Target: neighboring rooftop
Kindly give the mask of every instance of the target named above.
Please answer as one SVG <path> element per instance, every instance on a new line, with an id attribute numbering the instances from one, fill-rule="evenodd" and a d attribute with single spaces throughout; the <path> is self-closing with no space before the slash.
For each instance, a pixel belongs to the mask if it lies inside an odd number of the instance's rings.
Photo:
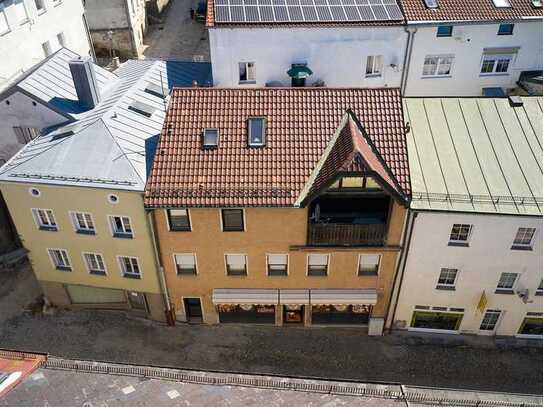
<path id="1" fill-rule="evenodd" d="M 397 25 L 403 23 L 404 17 L 396 0 L 356 0 L 323 0 L 260 0 L 257 4 L 257 0 L 208 0 L 207 5 L 207 27 L 222 25 L 267 26 L 282 26 L 289 25 L 300 26 L 315 25 L 324 26 L 351 25 Z"/>
<path id="2" fill-rule="evenodd" d="M 410 124 L 410 131 L 407 135 L 412 193 L 411 208 L 425 210 L 533 215 L 543 215 L 543 97 L 521 97 L 514 108 L 507 98 L 404 98 L 404 114 L 406 122 Z"/>
<path id="3" fill-rule="evenodd" d="M 532 0 L 505 0 L 499 3 L 510 4 L 510 7 L 497 7 L 494 0 L 434 0 L 438 7 L 428 7 L 425 0 L 400 0 L 405 17 L 408 23 L 415 22 L 423 23 L 428 22 L 451 21 L 505 21 L 535 19 L 539 19 L 543 18 L 543 7 L 536 8 L 532 4 Z"/>
<path id="4" fill-rule="evenodd" d="M 211 64 L 173 61 L 132 60 L 125 63 L 112 74 L 94 65 L 101 92 L 101 101 L 94 109 L 82 111 L 79 106 L 68 62 L 78 56 L 67 49 L 62 49 L 30 72 L 0 97 L 4 97 L 20 89 L 31 97 L 41 101 L 47 106 L 64 114 L 68 118 L 65 124 L 44 131 L 42 135 L 28 144 L 0 169 L 0 180 L 114 188 L 134 190 L 143 190 L 164 119 L 168 93 L 175 86 L 192 86 L 194 81 L 201 85 L 211 85 Z"/>
<path id="5" fill-rule="evenodd" d="M 150 177 L 146 189 L 146 204 L 151 207 L 172 206 L 293 206 L 300 198 L 326 148 L 337 133 L 348 109 L 359 119 L 365 133 L 374 145 L 375 153 L 380 156 L 407 196 L 410 190 L 405 136 L 399 89 L 281 88 L 232 89 L 220 88 L 194 88 L 190 89 L 174 89 L 168 112 Z M 261 147 L 248 146 L 248 118 L 265 117 L 265 145 Z M 203 129 L 218 129 L 218 144 L 216 148 L 202 148 Z"/>

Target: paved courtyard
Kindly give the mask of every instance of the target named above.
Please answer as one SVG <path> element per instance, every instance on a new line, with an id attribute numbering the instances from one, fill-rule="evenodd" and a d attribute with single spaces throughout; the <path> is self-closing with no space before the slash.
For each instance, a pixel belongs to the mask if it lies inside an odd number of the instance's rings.
<path id="1" fill-rule="evenodd" d="M 112 311 L 61 311 L 54 315 L 45 315 L 23 312 L 21 298 L 31 301 L 36 293 L 36 287 L 29 269 L 25 267 L 12 283 L 14 277 L 0 272 L 0 287 L 10 284 L 10 294 L 0 296 L 0 310 L 10 309 L 10 312 L 0 312 L 0 348 L 42 352 L 66 358 L 176 367 L 192 369 L 326 378 L 343 380 L 350 379 L 367 382 L 399 383 L 412 385 L 525 393 L 543 394 L 543 341 L 525 341 L 499 340 L 487 337 L 467 337 L 444 335 L 422 335 L 396 334 L 383 337 L 368 337 L 357 328 L 303 328 L 239 325 L 208 326 L 179 324 L 171 327 Z"/>

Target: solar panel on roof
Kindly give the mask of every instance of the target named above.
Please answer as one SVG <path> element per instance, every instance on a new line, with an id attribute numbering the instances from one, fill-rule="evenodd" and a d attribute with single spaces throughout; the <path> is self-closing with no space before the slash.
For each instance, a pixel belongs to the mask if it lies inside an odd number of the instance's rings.
<path id="1" fill-rule="evenodd" d="M 390 21 L 401 20 L 403 16 L 396 0 L 215 0 L 215 22 L 233 22 L 237 23 L 244 22 L 250 23 L 267 22 L 351 22 Z"/>

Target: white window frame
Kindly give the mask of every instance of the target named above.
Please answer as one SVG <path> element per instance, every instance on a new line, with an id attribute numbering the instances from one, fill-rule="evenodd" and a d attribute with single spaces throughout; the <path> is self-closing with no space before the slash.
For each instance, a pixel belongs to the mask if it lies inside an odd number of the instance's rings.
<path id="1" fill-rule="evenodd" d="M 244 61 L 238 63 L 238 78 L 239 84 L 252 84 L 256 83 L 256 65 L 254 61 Z M 241 79 L 241 69 L 244 64 L 246 79 Z M 251 67 L 248 66 L 251 65 Z"/>
<path id="2" fill-rule="evenodd" d="M 42 45 L 42 49 L 44 53 L 45 58 L 46 58 L 53 54 L 53 50 L 51 46 L 51 42 L 48 40 L 40 44 Z"/>
<path id="3" fill-rule="evenodd" d="M 383 76 L 384 60 L 384 55 L 367 55 L 366 59 L 365 78 L 374 78 Z"/>
<path id="4" fill-rule="evenodd" d="M 109 222 L 111 232 L 113 237 L 122 238 L 134 238 L 135 234 L 131 217 L 124 215 L 108 215 L 108 224 Z M 121 218 L 121 222 L 123 226 L 123 231 L 116 231 L 116 222 L 114 222 L 114 218 Z M 130 225 L 131 232 L 126 232 L 124 222 L 122 218 L 128 219 L 129 227 Z"/>
<path id="5" fill-rule="evenodd" d="M 75 231 L 88 234 L 96 234 L 96 224 L 92 215 L 90 212 L 74 211 L 69 211 L 73 226 Z M 78 220 L 77 215 L 82 215 L 86 227 L 81 227 Z M 92 228 L 89 227 L 88 218 L 87 220 L 86 215 L 88 215 L 93 226 Z"/>
<path id="6" fill-rule="evenodd" d="M 47 248 L 47 252 L 49 256 L 52 265 L 55 270 L 70 272 L 74 270 L 73 269 L 72 262 L 67 250 L 66 249 L 58 248 Z M 54 258 L 53 259 L 52 251 L 57 251 L 61 252 L 61 257 L 63 257 L 62 261 L 67 260 L 68 265 L 57 265 Z"/>
<path id="7" fill-rule="evenodd" d="M 11 32 L 11 27 L 6 15 L 5 10 L 5 4 L 0 4 L 0 20 L 2 17 L 5 23 L 6 27 L 6 28 L 4 31 L 0 32 L 0 36 L 2 36 L 10 32 Z"/>
<path id="8" fill-rule="evenodd" d="M 82 252 L 82 255 L 83 261 L 89 274 L 94 275 L 102 276 L 107 275 L 107 268 L 104 256 L 100 253 L 92 252 Z M 103 270 L 97 269 L 92 269 L 91 266 L 88 261 L 87 256 L 87 255 L 94 256 L 96 264 L 99 264 L 98 259 L 97 261 L 98 256 L 100 257 L 102 262 L 103 268 Z"/>
<path id="9" fill-rule="evenodd" d="M 487 54 L 483 53 L 480 66 L 479 73 L 480 76 L 504 76 L 510 74 L 510 70 L 514 62 L 515 58 L 515 54 Z M 508 64 L 507 71 L 503 72 L 496 72 L 497 67 L 500 56 L 502 61 L 506 59 L 509 61 Z M 487 60 L 493 60 L 494 60 L 493 66 L 491 72 L 482 72 L 483 66 Z"/>
<path id="10" fill-rule="evenodd" d="M 290 257 L 288 253 L 266 253 L 266 273 L 268 277 L 286 277 L 289 275 L 290 261 Z M 271 275 L 269 272 L 269 264 L 270 266 L 269 260 L 269 256 L 280 256 L 286 256 L 286 274 L 278 275 Z"/>
<path id="11" fill-rule="evenodd" d="M 59 231 L 59 226 L 56 220 L 56 217 L 52 209 L 40 208 L 31 208 L 31 212 L 37 227 L 39 230 L 54 231 Z M 42 223 L 42 219 L 39 215 L 39 211 L 44 211 L 45 216 L 48 220 L 49 224 Z M 51 224 L 51 220 L 53 224 L 55 225 Z"/>
<path id="12" fill-rule="evenodd" d="M 249 146 L 254 147 L 261 147 L 266 145 L 266 128 L 267 122 L 266 117 L 260 116 L 252 116 L 247 119 L 248 136 L 248 142 Z M 261 142 L 253 142 L 252 136 L 252 132 L 251 121 L 254 120 L 261 120 L 262 122 L 262 135 Z"/>
<path id="13" fill-rule="evenodd" d="M 511 249 L 531 249 L 533 246 L 537 232 L 537 228 L 533 227 L 527 227 L 521 226 L 523 227 L 518 227 L 514 237 Z M 533 230 L 533 233 L 529 242 L 527 243 L 517 243 L 516 241 L 517 237 L 521 231 L 522 230 Z"/>
<path id="14" fill-rule="evenodd" d="M 330 270 L 331 254 L 327 253 L 308 253 L 306 257 L 306 276 L 311 277 L 329 277 L 330 275 Z M 309 260 L 311 255 L 318 255 L 327 256 L 327 261 L 326 274 L 322 275 L 313 275 L 309 274 L 309 270 L 310 266 Z"/>
<path id="15" fill-rule="evenodd" d="M 368 277 L 377 276 L 381 273 L 380 272 L 382 260 L 382 255 L 380 254 L 365 253 L 361 253 L 358 257 L 357 274 L 357 276 L 362 277 Z M 364 256 L 376 256 L 378 257 L 377 270 L 375 274 L 365 274 L 361 273 L 361 269 L 360 268 L 362 264 L 362 260 Z"/>
<path id="16" fill-rule="evenodd" d="M 480 333 L 490 335 L 497 331 L 496 330 L 503 314 L 503 310 L 491 309 L 486 309 L 484 314 L 479 325 L 479 329 Z M 498 316 L 495 323 L 493 328 L 491 329 L 482 329 L 483 323 L 487 314 L 487 313 L 498 314 Z"/>
<path id="17" fill-rule="evenodd" d="M 244 253 L 225 253 L 224 256 L 225 268 L 225 272 L 226 276 L 231 277 L 247 277 L 249 274 L 248 256 Z M 245 259 L 245 274 L 229 274 L 228 271 L 228 256 L 243 256 Z"/>
<path id="18" fill-rule="evenodd" d="M 131 278 L 130 276 L 138 276 L 140 277 L 135 279 L 141 279 L 143 278 L 143 274 L 141 265 L 138 257 L 132 256 L 119 255 L 117 258 L 120 271 L 122 277 L 127 278 Z M 131 260 L 131 261 L 135 259 L 137 264 L 139 273 L 127 272 L 125 269 L 125 265 L 123 259 L 127 258 Z M 131 262 L 131 266 L 133 269 L 133 266 Z M 128 275 L 129 277 L 125 277 Z"/>
<path id="19" fill-rule="evenodd" d="M 168 227 L 168 231 L 171 232 L 188 232 L 193 230 L 192 223 L 191 214 L 190 216 L 191 210 L 190 211 L 189 208 L 184 207 L 186 208 L 172 208 L 166 209 L 165 208 L 164 213 Z M 170 221 L 170 217 L 168 212 L 172 210 L 186 210 L 189 226 L 190 227 L 186 230 L 178 230 L 172 229 L 172 227 Z"/>
<path id="20" fill-rule="evenodd" d="M 427 55 L 424 57 L 422 73 L 422 78 L 432 78 L 447 77 L 451 77 L 453 72 L 454 65 L 455 59 L 455 54 L 444 54 L 442 55 Z M 425 73 L 426 61 L 432 58 L 437 58 L 437 62 L 435 66 L 435 69 L 433 73 Z M 441 67 L 448 64 L 442 62 L 446 59 L 451 59 L 449 71 L 450 72 L 441 74 L 439 72 Z"/>
<path id="21" fill-rule="evenodd" d="M 173 253 L 173 260 L 176 273 L 177 276 L 194 276 L 198 275 L 198 269 L 197 258 L 196 253 Z M 179 263 L 177 261 L 177 256 L 192 256 L 194 260 L 194 272 L 192 273 L 179 273 L 178 267 Z"/>
<path id="22" fill-rule="evenodd" d="M 47 11 L 46 2 L 45 0 L 34 0 L 34 2 L 38 16 L 43 14 Z M 41 4 L 41 8 L 38 8 L 38 4 L 36 3 L 40 3 Z"/>
<path id="23" fill-rule="evenodd" d="M 510 272 L 502 272 L 498 278 L 498 282 L 496 284 L 496 289 L 494 289 L 498 292 L 505 292 L 514 291 L 517 284 L 520 279 L 520 273 Z M 516 276 L 514 281 L 511 287 L 499 287 L 500 282 L 503 274 L 515 274 Z"/>
<path id="24" fill-rule="evenodd" d="M 436 289 L 455 289 L 457 281 L 458 281 L 459 269 L 454 267 L 441 267 L 439 273 L 438 278 L 436 284 Z M 448 272 L 450 271 L 455 271 L 455 273 L 454 280 L 452 284 L 448 283 L 440 283 L 441 275 L 444 272 Z"/>
<path id="25" fill-rule="evenodd" d="M 448 241 L 450 245 L 465 245 L 465 246 L 469 245 L 473 231 L 473 224 L 463 223 L 454 223 L 451 227 L 449 233 L 449 239 Z M 458 225 L 460 227 L 469 226 L 469 230 L 467 236 L 465 240 L 461 239 L 453 239 L 451 236 L 453 232 L 454 227 Z"/>
<path id="26" fill-rule="evenodd" d="M 60 48 L 67 47 L 67 42 L 65 33 L 62 31 L 56 35 L 56 36 L 58 44 Z"/>

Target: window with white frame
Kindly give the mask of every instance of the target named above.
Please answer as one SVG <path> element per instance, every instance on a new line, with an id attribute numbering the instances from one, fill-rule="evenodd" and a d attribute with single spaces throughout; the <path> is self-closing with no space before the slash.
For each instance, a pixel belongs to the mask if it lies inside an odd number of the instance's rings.
<path id="1" fill-rule="evenodd" d="M 194 254 L 175 254 L 174 256 L 177 273 L 179 275 L 197 275 L 196 263 L 196 259 Z"/>
<path id="2" fill-rule="evenodd" d="M 454 289 L 457 277 L 458 270 L 453 268 L 441 268 L 436 288 L 439 289 Z"/>
<path id="3" fill-rule="evenodd" d="M 42 49 L 45 57 L 47 57 L 51 55 L 52 53 L 52 49 L 51 45 L 49 41 L 45 41 L 47 42 L 42 43 Z"/>
<path id="4" fill-rule="evenodd" d="M 239 82 L 242 83 L 253 83 L 256 81 L 256 77 L 255 64 L 254 62 L 240 62 L 239 65 Z"/>
<path id="5" fill-rule="evenodd" d="M 257 147 L 264 146 L 266 141 L 266 119 L 263 117 L 250 117 L 248 120 L 248 142 L 249 146 L 253 147 Z"/>
<path id="6" fill-rule="evenodd" d="M 327 276 L 328 272 L 329 254 L 309 254 L 307 261 L 307 276 Z"/>
<path id="7" fill-rule="evenodd" d="M 57 34 L 57 40 L 60 48 L 61 47 L 66 47 L 66 37 L 64 33 L 62 32 L 61 32 Z"/>
<path id="8" fill-rule="evenodd" d="M 232 276 L 247 276 L 247 256 L 243 254 L 227 254 L 226 257 L 226 267 L 227 275 Z"/>
<path id="9" fill-rule="evenodd" d="M 480 330 L 487 331 L 493 331 L 496 327 L 498 321 L 501 314 L 501 310 L 487 310 L 483 318 L 480 326 Z"/>
<path id="10" fill-rule="evenodd" d="M 49 254 L 54 266 L 57 270 L 66 271 L 72 271 L 70 260 L 67 251 L 63 249 L 48 249 Z"/>
<path id="11" fill-rule="evenodd" d="M 366 65 L 366 70 L 365 77 L 378 77 L 382 75 L 383 67 L 383 55 L 371 55 L 367 56 Z"/>
<path id="12" fill-rule="evenodd" d="M 538 288 L 536 290 L 536 295 L 541 296 L 543 296 L 543 279 L 542 279 L 539 284 Z"/>
<path id="13" fill-rule="evenodd" d="M 454 55 L 435 55 L 431 56 L 426 56 L 424 61 L 423 72 L 422 77 L 434 77 L 449 76 L 451 75 L 452 67 L 454 60 Z"/>
<path id="14" fill-rule="evenodd" d="M 381 256 L 378 254 L 359 254 L 358 276 L 377 276 L 379 268 L 380 260 Z"/>
<path id="15" fill-rule="evenodd" d="M 505 272 L 500 275 L 500 277 L 497 286 L 496 293 L 513 293 L 513 290 L 516 282 L 519 276 L 519 274 L 517 273 L 513 273 Z"/>
<path id="16" fill-rule="evenodd" d="M 267 257 L 267 266 L 268 276 L 288 276 L 288 254 L 268 254 Z"/>
<path id="17" fill-rule="evenodd" d="M 123 216 L 110 216 L 110 223 L 112 228 L 113 236 L 121 238 L 133 238 L 133 229 L 132 229 L 129 217 Z"/>
<path id="18" fill-rule="evenodd" d="M 127 278 L 140 279 L 141 277 L 141 270 L 139 265 L 138 258 L 135 257 L 121 256 L 119 260 L 122 275 Z"/>
<path id="19" fill-rule="evenodd" d="M 503 74 L 507 74 L 512 63 L 514 56 L 510 54 L 484 54 L 483 57 L 480 71 L 481 75 Z"/>
<path id="20" fill-rule="evenodd" d="M 170 231 L 190 231 L 191 229 L 189 214 L 189 209 L 168 209 L 167 213 L 169 228 Z"/>
<path id="21" fill-rule="evenodd" d="M 45 0 L 34 0 L 34 1 L 38 14 L 41 14 L 45 12 L 46 11 L 45 4 Z"/>
<path id="22" fill-rule="evenodd" d="M 102 255 L 97 253 L 83 253 L 88 272 L 94 275 L 106 275 L 106 269 L 104 260 Z"/>
<path id="23" fill-rule="evenodd" d="M 0 35 L 6 34 L 6 33 L 10 32 L 10 28 L 7 19 L 5 12 L 4 7 L 1 3 L 0 5 Z"/>
<path id="24" fill-rule="evenodd" d="M 13 5 L 15 15 L 17 19 L 18 24 L 22 25 L 29 21 L 28 14 L 23 0 L 17 0 L 12 3 Z"/>
<path id="25" fill-rule="evenodd" d="M 529 249 L 532 247 L 532 243 L 536 230 L 535 228 L 519 227 L 516 234 L 513 244 L 512 249 Z"/>
<path id="26" fill-rule="evenodd" d="M 451 230 L 449 240 L 449 245 L 458 245 L 467 246 L 469 241 L 470 236 L 472 231 L 472 224 L 454 224 Z"/>
<path id="27" fill-rule="evenodd" d="M 93 219 L 91 213 L 79 212 L 72 212 L 72 217 L 73 223 L 77 233 L 86 234 L 95 234 L 95 227 Z"/>
<path id="28" fill-rule="evenodd" d="M 32 211 L 34 217 L 37 223 L 40 230 L 57 231 L 58 227 L 52 210 L 48 209 L 33 208 Z"/>

